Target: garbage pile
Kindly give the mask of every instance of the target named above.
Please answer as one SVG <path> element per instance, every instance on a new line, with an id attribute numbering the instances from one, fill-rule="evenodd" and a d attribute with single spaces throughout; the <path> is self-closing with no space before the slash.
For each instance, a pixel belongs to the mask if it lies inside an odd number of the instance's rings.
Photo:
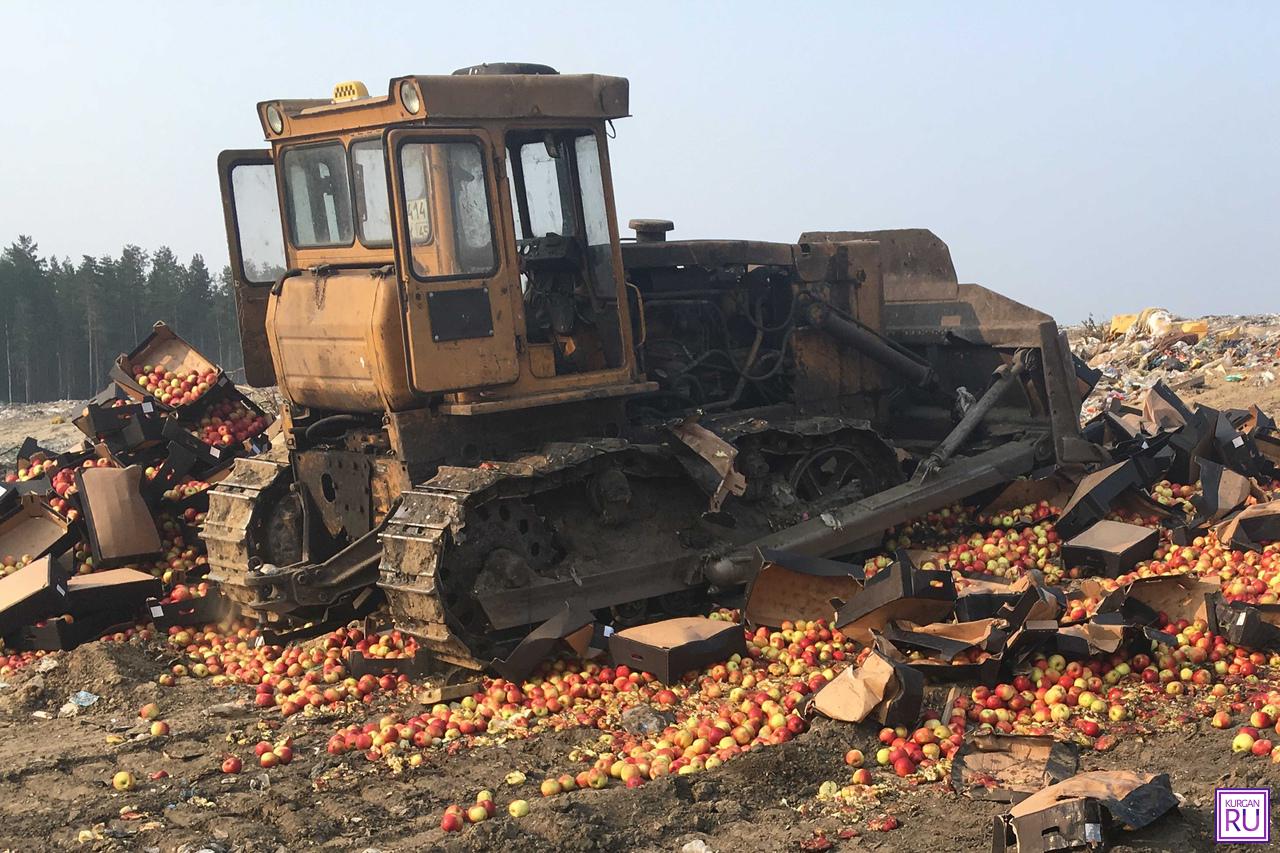
<path id="1" fill-rule="evenodd" d="M 1138 314 L 1115 315 L 1107 326 L 1092 325 L 1069 330 L 1073 352 L 1097 373 L 1095 394 L 1085 403 L 1084 414 L 1092 417 L 1114 398 L 1127 399 L 1160 381 L 1175 391 L 1205 386 L 1207 380 L 1269 386 L 1280 372 L 1280 315 L 1213 317 L 1182 321 L 1162 308 L 1148 308 Z"/>
<path id="2" fill-rule="evenodd" d="M 1222 411 L 1186 403 L 1158 380 L 1127 405 L 1115 398 L 1086 423 L 1085 434 L 1110 452 L 1113 463 L 1089 473 L 1058 471 L 1045 478 L 1015 482 L 970 517 L 962 507 L 947 518 L 954 540 L 942 553 L 905 549 L 859 566 L 780 552 L 763 553 L 763 566 L 751 587 L 742 613 L 748 629 L 767 630 L 799 619 L 827 625 L 861 649 L 854 664 L 820 685 L 806 701 L 810 712 L 848 723 L 874 722 L 882 727 L 880 763 L 904 778 L 950 758 L 955 791 L 1016 804 L 995 822 L 993 849 L 1029 853 L 1101 844 L 1111 826 L 1143 827 L 1177 805 L 1167 777 L 1132 773 L 1076 773 L 1074 754 L 1063 728 L 1102 745 L 1104 726 L 1131 718 L 1120 684 L 1134 675 L 1171 697 L 1206 688 L 1221 676 L 1250 675 L 1280 647 L 1280 512 L 1276 424 L 1257 408 Z M 1274 690 L 1254 706 L 1271 709 L 1238 735 L 1246 749 L 1280 760 L 1267 731 L 1280 715 Z M 956 689 L 938 719 L 923 721 L 927 683 L 977 683 L 967 696 Z M 829 790 L 830 798 L 861 796 L 856 786 Z"/>
<path id="3" fill-rule="evenodd" d="M 236 458 L 265 451 L 273 418 L 237 389 L 223 371 L 161 322 L 131 353 L 120 355 L 110 374 L 111 383 L 73 421 L 85 436 L 81 449 L 55 453 L 29 437 L 19 449 L 14 467 L 0 482 L 0 633 L 6 650 L 20 652 L 66 650 L 142 619 L 160 626 L 214 623 L 225 614 L 228 602 L 201 580 L 207 563 L 198 532 L 208 505 L 208 489 L 224 477 Z"/>

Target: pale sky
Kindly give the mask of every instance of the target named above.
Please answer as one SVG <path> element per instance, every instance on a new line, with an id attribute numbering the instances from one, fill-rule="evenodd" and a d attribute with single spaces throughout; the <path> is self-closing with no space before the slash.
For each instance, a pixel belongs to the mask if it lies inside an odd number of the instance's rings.
<path id="1" fill-rule="evenodd" d="M 389 77 L 442 72 L 485 61 L 528 61 L 631 78 L 631 118 L 619 122 L 611 150 L 620 218 L 672 218 L 677 238 L 726 237 L 794 241 L 803 230 L 928 227 L 949 243 L 962 281 L 976 281 L 1070 321 L 1158 304 L 1183 313 L 1280 311 L 1280 5 L 1273 3 L 714 3 L 242 3 L 23 3 L 0 0 L 3 165 L 0 169 L 0 244 L 30 233 L 47 255 L 116 254 L 125 242 L 201 254 L 216 268 L 227 258 L 214 164 L 221 149 L 263 146 L 254 103 L 276 97 L 327 97 L 336 81 L 361 78 L 372 92 L 385 92 Z"/>

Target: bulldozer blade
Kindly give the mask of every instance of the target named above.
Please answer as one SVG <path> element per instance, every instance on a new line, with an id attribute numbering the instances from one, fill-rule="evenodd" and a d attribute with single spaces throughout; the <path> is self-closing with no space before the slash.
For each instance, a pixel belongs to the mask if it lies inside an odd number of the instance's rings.
<path id="1" fill-rule="evenodd" d="M 886 531 L 897 525 L 1028 473 L 1035 465 L 1037 440 L 1027 439 L 1008 443 L 974 456 L 954 460 L 924 482 L 908 482 L 840 507 L 744 545 L 709 566 L 706 571 L 708 578 L 717 585 L 726 586 L 748 582 L 762 566 L 761 552 L 769 550 L 787 551 L 811 557 L 830 557 L 878 547 Z"/>

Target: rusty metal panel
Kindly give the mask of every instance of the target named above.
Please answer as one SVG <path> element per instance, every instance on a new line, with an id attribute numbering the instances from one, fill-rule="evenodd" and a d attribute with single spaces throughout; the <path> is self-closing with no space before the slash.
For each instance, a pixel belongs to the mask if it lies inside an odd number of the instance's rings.
<path id="1" fill-rule="evenodd" d="M 379 411 L 409 407 L 416 399 L 406 372 L 403 321 L 396 279 L 370 270 L 340 270 L 325 274 L 307 272 L 284 279 L 270 303 L 267 324 L 281 391 L 291 402 L 323 409 L 345 411 Z"/>

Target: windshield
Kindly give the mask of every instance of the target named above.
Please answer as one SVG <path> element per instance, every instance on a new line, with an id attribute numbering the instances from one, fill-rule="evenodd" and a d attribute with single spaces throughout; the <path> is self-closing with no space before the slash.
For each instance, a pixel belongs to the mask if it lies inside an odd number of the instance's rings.
<path id="1" fill-rule="evenodd" d="M 383 146 L 380 139 L 371 139 L 353 143 L 350 150 L 360 239 L 365 246 L 375 247 L 391 245 L 391 215 Z"/>
<path id="2" fill-rule="evenodd" d="M 353 242 L 350 189 L 345 152 L 340 142 L 289 149 L 282 156 L 286 190 L 285 197 L 290 235 L 294 245 L 300 248 L 347 246 Z"/>

